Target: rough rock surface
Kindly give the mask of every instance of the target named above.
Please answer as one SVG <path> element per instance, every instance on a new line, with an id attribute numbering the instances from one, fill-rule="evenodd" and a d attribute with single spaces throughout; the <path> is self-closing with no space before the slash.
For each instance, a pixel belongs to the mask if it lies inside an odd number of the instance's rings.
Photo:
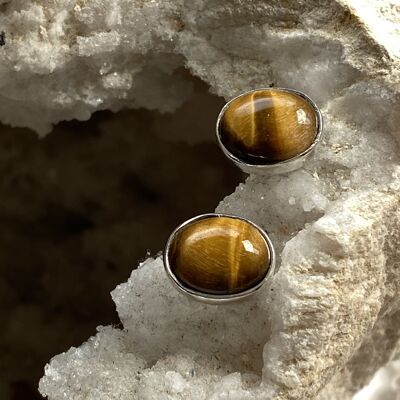
<path id="1" fill-rule="evenodd" d="M 45 133 L 59 119 L 88 118 L 95 109 L 145 106 L 170 112 L 190 95 L 190 85 L 173 71 L 183 64 L 209 84 L 214 91 L 228 98 L 246 89 L 274 84 L 304 90 L 321 106 L 325 119 L 325 137 L 312 162 L 293 174 L 269 178 L 251 176 L 218 206 L 218 210 L 248 217 L 269 230 L 280 255 L 280 268 L 273 281 L 255 298 L 233 306 L 216 307 L 195 303 L 174 292 L 162 270 L 161 258 L 149 259 L 112 293 L 125 329 L 99 328 L 98 334 L 79 348 L 55 357 L 47 367 L 39 389 L 52 400 L 67 399 L 207 399 L 211 400 L 300 399 L 345 400 L 368 381 L 377 368 L 399 353 L 400 302 L 397 295 L 400 284 L 398 244 L 400 219 L 399 204 L 400 172 L 398 150 L 400 115 L 399 3 L 392 1 L 277 1 L 203 0 L 165 2 L 116 0 L 43 1 L 3 1 L 0 23 L 5 33 L 5 44 L 0 51 L 1 100 L 0 119 L 11 124 L 29 126 Z"/>

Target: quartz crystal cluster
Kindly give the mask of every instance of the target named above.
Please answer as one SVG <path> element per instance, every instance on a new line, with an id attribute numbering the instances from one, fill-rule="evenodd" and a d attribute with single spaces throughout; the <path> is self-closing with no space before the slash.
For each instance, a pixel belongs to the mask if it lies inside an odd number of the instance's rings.
<path id="1" fill-rule="evenodd" d="M 0 43 L 1 121 L 17 126 L 28 126 L 43 134 L 49 131 L 52 123 L 66 119 L 88 119 L 94 110 L 134 107 L 173 111 L 191 95 L 191 85 L 180 71 L 183 66 L 209 84 L 211 90 L 227 99 L 254 87 L 283 86 L 305 91 L 322 108 L 326 133 L 313 158 L 303 169 L 276 177 L 251 176 L 219 204 L 216 210 L 249 218 L 269 232 L 278 253 L 278 272 L 258 296 L 235 305 L 213 306 L 193 302 L 175 291 L 164 273 L 161 258 L 148 259 L 111 293 L 124 327 L 98 327 L 98 334 L 79 347 L 52 358 L 40 383 L 40 392 L 51 400 L 167 399 L 220 400 L 313 400 L 346 400 L 369 381 L 376 369 L 399 355 L 400 315 L 399 297 L 400 179 L 398 140 L 400 133 L 400 4 L 395 0 L 274 1 L 214 0 L 52 0 L 13 0 L 0 2 Z"/>

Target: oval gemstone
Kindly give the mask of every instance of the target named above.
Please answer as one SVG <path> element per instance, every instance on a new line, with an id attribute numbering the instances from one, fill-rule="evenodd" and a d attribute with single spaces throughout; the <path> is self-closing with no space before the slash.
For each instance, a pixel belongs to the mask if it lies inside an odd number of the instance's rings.
<path id="1" fill-rule="evenodd" d="M 263 280 L 267 273 L 270 266 L 270 254 L 268 244 L 258 229 L 247 222 L 236 218 L 215 216 L 195 221 L 178 231 L 171 244 L 168 259 L 172 273 L 184 286 L 203 293 L 222 295 L 238 293 L 253 287 Z"/>
<path id="2" fill-rule="evenodd" d="M 222 116 L 218 128 L 218 132 L 221 142 L 229 152 L 240 160 L 253 165 L 268 164 L 288 160 L 306 151 L 314 142 L 318 133 L 319 123 L 315 109 L 310 102 L 296 93 L 279 89 L 264 89 L 250 92 L 238 97 L 229 103 Z"/>

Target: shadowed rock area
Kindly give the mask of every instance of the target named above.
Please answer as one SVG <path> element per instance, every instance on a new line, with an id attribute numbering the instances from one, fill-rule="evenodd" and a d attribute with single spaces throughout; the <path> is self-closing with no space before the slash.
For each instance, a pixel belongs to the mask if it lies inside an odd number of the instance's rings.
<path id="1" fill-rule="evenodd" d="M 54 355 L 80 343 L 95 333 L 96 325 L 120 322 L 109 293 L 118 283 L 127 279 L 132 269 L 149 253 L 154 254 L 161 250 L 171 230 L 185 219 L 200 213 L 213 211 L 221 198 L 233 190 L 241 175 L 221 154 L 214 141 L 214 128 L 216 117 L 224 101 L 209 94 L 205 85 L 193 80 L 195 96 L 173 114 L 162 114 L 145 110 L 96 113 L 88 122 L 61 122 L 51 134 L 42 139 L 29 130 L 2 126 L 0 132 L 0 322 L 3 327 L 0 336 L 0 398 L 6 400 L 26 400 L 42 398 L 36 390 L 45 363 Z M 182 142 L 190 130 L 192 145 Z"/>

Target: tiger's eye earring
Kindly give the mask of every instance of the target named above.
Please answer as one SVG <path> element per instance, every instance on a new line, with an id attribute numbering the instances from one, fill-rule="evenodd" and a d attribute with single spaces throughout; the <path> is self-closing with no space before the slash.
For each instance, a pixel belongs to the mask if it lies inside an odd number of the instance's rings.
<path id="1" fill-rule="evenodd" d="M 223 214 L 204 214 L 188 220 L 175 229 L 168 240 L 164 254 L 164 264 L 167 274 L 177 289 L 196 300 L 214 304 L 222 304 L 244 298 L 256 292 L 274 272 L 275 262 L 275 255 L 273 246 L 266 232 L 252 222 L 244 218 Z"/>
<path id="2" fill-rule="evenodd" d="M 285 173 L 300 168 L 314 149 L 321 137 L 323 124 L 321 112 L 314 102 L 305 94 L 296 90 L 283 88 L 266 88 L 253 90 L 242 94 L 229 101 L 220 112 L 217 122 L 217 139 L 225 155 L 245 172 L 268 174 Z"/>

